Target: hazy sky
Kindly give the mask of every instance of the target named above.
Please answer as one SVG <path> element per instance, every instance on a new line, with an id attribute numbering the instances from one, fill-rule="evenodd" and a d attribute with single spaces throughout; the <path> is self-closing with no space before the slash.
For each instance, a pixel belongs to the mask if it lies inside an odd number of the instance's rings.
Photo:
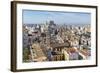
<path id="1" fill-rule="evenodd" d="M 44 22 L 52 20 L 57 24 L 65 24 L 63 23 L 70 24 L 90 24 L 91 22 L 91 14 L 90 13 L 76 12 L 61 12 L 47 11 L 41 11 L 27 10 L 23 10 L 23 23 L 26 24 L 32 24 L 37 23 L 35 24 L 42 23 L 46 23 Z"/>

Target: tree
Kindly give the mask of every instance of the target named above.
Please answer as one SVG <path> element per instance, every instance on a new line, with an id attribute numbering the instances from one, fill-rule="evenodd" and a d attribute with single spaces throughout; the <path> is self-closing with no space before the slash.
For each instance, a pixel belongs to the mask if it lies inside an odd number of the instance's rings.
<path id="1" fill-rule="evenodd" d="M 23 61 L 26 62 L 27 62 L 28 59 L 29 61 L 29 49 L 28 48 L 24 48 L 23 51 Z"/>

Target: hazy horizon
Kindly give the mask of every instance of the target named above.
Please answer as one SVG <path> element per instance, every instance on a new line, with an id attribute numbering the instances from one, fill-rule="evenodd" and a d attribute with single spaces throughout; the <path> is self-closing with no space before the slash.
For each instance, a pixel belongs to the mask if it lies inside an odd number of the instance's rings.
<path id="1" fill-rule="evenodd" d="M 90 13 L 76 12 L 59 12 L 55 11 L 57 12 L 53 11 L 41 11 L 27 10 L 23 10 L 23 24 L 41 24 L 51 21 L 51 20 L 55 22 L 53 23 L 60 24 L 64 24 L 68 25 L 71 24 L 73 25 L 76 24 L 74 25 L 79 24 L 77 25 L 91 24 L 91 14 Z"/>

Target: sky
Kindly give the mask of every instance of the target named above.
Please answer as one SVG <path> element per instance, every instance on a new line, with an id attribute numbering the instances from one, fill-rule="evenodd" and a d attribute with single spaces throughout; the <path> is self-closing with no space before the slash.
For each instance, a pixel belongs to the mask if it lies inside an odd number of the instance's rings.
<path id="1" fill-rule="evenodd" d="M 90 13 L 78 12 L 64 12 L 58 11 L 60 12 L 56 11 L 57 12 L 53 11 L 42 11 L 28 10 L 23 10 L 23 24 L 37 24 L 46 23 L 46 20 L 48 23 L 51 19 L 52 20 L 57 24 L 81 24 L 79 25 L 84 24 L 91 24 L 91 14 Z"/>

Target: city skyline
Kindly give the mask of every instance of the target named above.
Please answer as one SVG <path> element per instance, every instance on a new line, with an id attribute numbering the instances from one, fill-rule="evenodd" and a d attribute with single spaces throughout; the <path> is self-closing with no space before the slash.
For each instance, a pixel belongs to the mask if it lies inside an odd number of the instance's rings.
<path id="1" fill-rule="evenodd" d="M 59 12 L 55 11 L 57 12 L 53 11 L 39 11 L 27 10 L 23 10 L 23 24 L 38 24 L 45 23 L 47 20 L 47 22 L 51 20 L 52 20 L 57 24 L 77 24 L 81 25 L 86 24 L 91 24 L 91 14 L 90 13 L 76 12 Z"/>
<path id="2" fill-rule="evenodd" d="M 39 27 L 38 24 L 28 24 L 24 26 L 23 27 L 23 62 L 36 62 L 57 61 L 62 61 L 79 60 L 87 60 L 91 59 L 91 27 L 85 26 L 87 27 L 80 26 L 82 27 L 71 27 L 73 26 L 68 27 L 64 25 L 65 26 L 59 26 L 54 23 L 54 21 L 50 21 L 48 24 L 48 25 L 43 24 L 43 27 L 41 23 Z"/>

